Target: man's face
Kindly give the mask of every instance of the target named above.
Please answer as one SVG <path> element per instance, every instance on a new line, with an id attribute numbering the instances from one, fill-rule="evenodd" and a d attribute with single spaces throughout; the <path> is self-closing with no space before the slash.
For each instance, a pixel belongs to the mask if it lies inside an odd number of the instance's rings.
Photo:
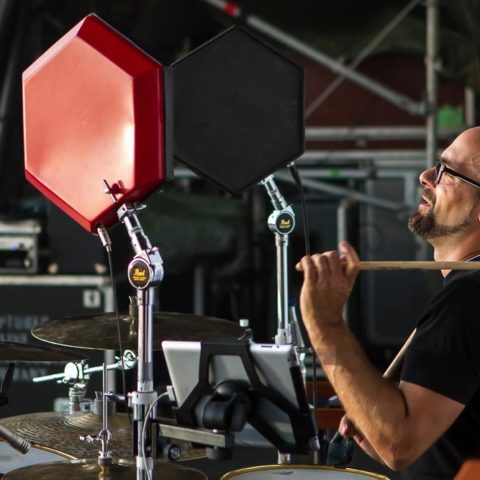
<path id="1" fill-rule="evenodd" d="M 434 194 L 430 194 L 425 189 L 422 195 L 422 200 L 416 212 L 411 215 L 408 225 L 410 230 L 419 237 L 428 240 L 442 237 L 446 237 L 463 231 L 476 220 L 472 217 L 472 213 L 473 207 L 468 211 L 462 208 L 458 209 L 455 208 L 451 209 L 445 209 L 446 202 L 437 206 L 436 197 Z"/>
<path id="2" fill-rule="evenodd" d="M 424 171 L 421 175 L 420 180 L 423 187 L 422 198 L 418 210 L 409 218 L 409 227 L 412 232 L 427 241 L 451 236 L 464 232 L 478 224 L 478 218 L 480 199 L 480 189 L 449 173 L 443 173 L 439 183 L 435 185 L 435 168 Z M 463 133 L 442 154 L 441 159 L 449 168 L 470 178 L 480 182 L 478 170 L 472 162 L 472 157 L 468 155 L 473 139 Z"/>

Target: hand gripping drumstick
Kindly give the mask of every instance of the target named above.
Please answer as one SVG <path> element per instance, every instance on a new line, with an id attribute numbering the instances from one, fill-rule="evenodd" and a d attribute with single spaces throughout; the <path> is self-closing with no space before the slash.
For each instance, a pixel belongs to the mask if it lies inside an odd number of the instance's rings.
<path id="1" fill-rule="evenodd" d="M 459 261 L 455 262 L 419 261 L 359 261 L 358 266 L 359 270 L 404 270 L 413 269 L 436 270 L 473 270 L 480 269 L 480 262 L 475 262 Z M 345 465 L 350 462 L 351 448 L 347 444 L 348 439 L 346 439 L 337 431 L 329 443 L 327 459 L 327 464 L 339 466 Z M 416 330 L 415 328 L 383 374 L 383 378 L 390 379 L 402 360 L 407 349 L 413 340 Z M 295 269 L 300 272 L 303 271 L 301 263 L 297 263 Z"/>
<path id="2" fill-rule="evenodd" d="M 327 465 L 344 466 L 350 462 L 353 450 L 353 441 L 348 438 L 344 438 L 338 430 L 332 438 L 328 446 Z M 416 332 L 416 328 L 415 328 L 405 342 L 397 354 L 383 374 L 383 378 L 390 379 L 405 355 L 405 353 L 412 341 Z"/>

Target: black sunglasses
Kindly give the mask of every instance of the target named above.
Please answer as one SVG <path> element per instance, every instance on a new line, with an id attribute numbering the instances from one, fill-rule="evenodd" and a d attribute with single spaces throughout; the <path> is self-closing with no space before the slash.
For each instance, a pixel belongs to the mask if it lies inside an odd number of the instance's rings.
<path id="1" fill-rule="evenodd" d="M 448 167 L 441 161 L 437 161 L 435 168 L 435 177 L 434 182 L 437 186 L 440 182 L 443 174 L 446 173 L 452 176 L 456 177 L 465 182 L 475 187 L 480 188 L 480 182 L 473 180 L 468 177 L 453 170 Z"/>

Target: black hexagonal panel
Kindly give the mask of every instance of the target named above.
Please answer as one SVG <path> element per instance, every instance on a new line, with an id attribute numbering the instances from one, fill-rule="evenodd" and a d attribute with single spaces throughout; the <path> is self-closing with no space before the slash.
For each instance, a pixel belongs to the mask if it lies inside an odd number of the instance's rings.
<path id="1" fill-rule="evenodd" d="M 209 178 L 230 192 L 238 194 L 301 155 L 304 150 L 304 76 L 303 69 L 242 28 L 233 27 L 211 40 L 172 65 L 174 85 L 174 156 L 200 175 Z"/>

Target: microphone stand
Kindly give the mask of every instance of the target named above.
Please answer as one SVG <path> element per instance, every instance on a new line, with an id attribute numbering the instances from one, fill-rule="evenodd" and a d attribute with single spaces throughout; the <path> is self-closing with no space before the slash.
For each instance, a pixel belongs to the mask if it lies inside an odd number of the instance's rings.
<path id="1" fill-rule="evenodd" d="M 155 288 L 163 278 L 164 272 L 162 259 L 157 248 L 152 246 L 149 240 L 143 231 L 136 214 L 138 208 L 130 204 L 124 204 L 118 211 L 119 220 L 124 224 L 130 237 L 133 248 L 136 254 L 128 266 L 128 280 L 137 291 L 138 323 L 138 356 L 137 379 L 137 391 L 132 392 L 130 398 L 133 409 L 133 418 L 136 425 L 136 446 L 137 480 L 146 480 L 153 477 L 154 460 L 157 456 L 155 440 L 157 436 L 153 431 L 153 422 L 156 418 L 156 408 L 152 408 L 157 397 L 157 393 L 154 389 L 153 380 L 153 325 L 155 294 Z M 145 453 L 145 463 L 142 450 L 142 434 L 145 422 L 147 422 L 145 430 L 150 446 Z M 152 409 L 148 419 L 144 417 L 148 409 Z"/>
<path id="2" fill-rule="evenodd" d="M 275 337 L 275 344 L 279 345 L 286 344 L 292 344 L 297 347 L 302 373 L 306 384 L 305 355 L 307 351 L 298 322 L 295 307 L 293 306 L 288 307 L 288 254 L 289 236 L 295 226 L 295 215 L 291 206 L 287 204 L 285 199 L 278 189 L 273 175 L 269 175 L 259 183 L 264 185 L 269 196 L 274 209 L 268 219 L 268 227 L 275 237 L 277 272 L 277 301 L 278 323 L 277 333 Z M 278 452 L 278 464 L 291 464 L 291 455 Z M 315 463 L 317 463 L 317 449 L 314 453 Z M 316 425 L 315 415 L 313 417 Z M 315 401 L 313 406 L 315 410 Z M 316 380 L 314 377 L 314 385 Z"/>
<path id="3" fill-rule="evenodd" d="M 260 182 L 265 188 L 270 199 L 274 209 L 268 219 L 268 226 L 270 231 L 274 234 L 276 251 L 277 297 L 277 313 L 278 317 L 277 330 L 275 337 L 275 344 L 280 345 L 292 344 L 292 334 L 289 320 L 288 297 L 288 256 L 289 234 L 293 231 L 295 224 L 295 216 L 292 207 L 288 205 L 285 199 L 278 189 L 273 175 L 270 175 Z M 291 455 L 278 452 L 278 464 L 291 464 Z"/>
<path id="4" fill-rule="evenodd" d="M 136 456 L 136 480 L 147 480 L 153 478 L 154 460 L 157 456 L 156 447 L 156 414 L 155 401 L 157 397 L 153 382 L 153 327 L 155 292 L 155 287 L 159 285 L 164 275 L 163 262 L 157 247 L 153 247 L 144 232 L 138 219 L 136 212 L 146 207 L 144 205 L 125 203 L 117 211 L 118 218 L 126 227 L 135 255 L 128 267 L 128 277 L 130 284 L 137 290 L 138 324 L 138 353 L 137 376 L 137 391 L 130 393 L 130 401 L 133 411 L 134 429 L 134 452 Z M 143 457 L 142 440 L 142 433 L 146 422 L 145 433 L 148 447 Z M 113 201 L 117 202 L 114 192 L 104 180 L 106 193 L 111 194 Z M 151 410 L 149 416 L 145 419 L 147 410 Z"/>
<path id="5" fill-rule="evenodd" d="M 288 298 L 288 256 L 289 234 L 293 231 L 295 224 L 295 216 L 292 207 L 288 205 L 285 199 L 278 189 L 275 181 L 273 175 L 270 175 L 260 182 L 266 189 L 274 209 L 268 219 L 268 225 L 275 238 L 277 274 L 277 307 L 278 321 L 277 332 L 275 336 L 275 344 L 279 345 L 292 344 L 292 338 L 289 321 Z"/>

